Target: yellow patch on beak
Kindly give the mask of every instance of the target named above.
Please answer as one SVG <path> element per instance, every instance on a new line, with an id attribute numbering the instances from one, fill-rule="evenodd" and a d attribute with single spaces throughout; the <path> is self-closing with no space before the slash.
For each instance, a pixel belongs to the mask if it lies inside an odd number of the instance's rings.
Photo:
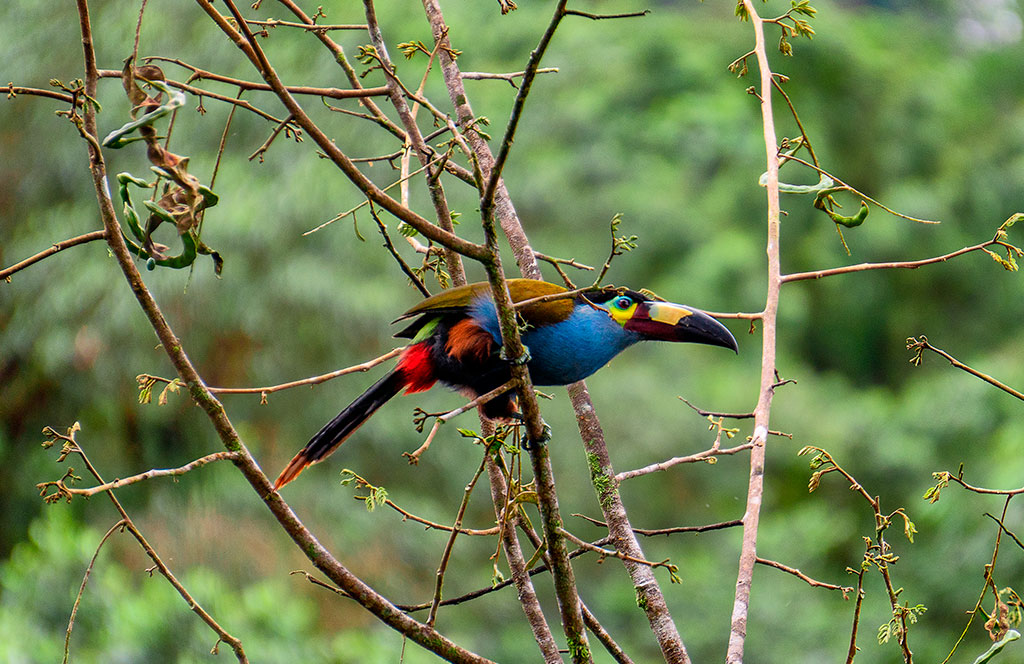
<path id="1" fill-rule="evenodd" d="M 693 311 L 681 306 L 665 303 L 652 303 L 648 309 L 648 314 L 651 320 L 674 326 L 682 319 L 693 314 Z"/>

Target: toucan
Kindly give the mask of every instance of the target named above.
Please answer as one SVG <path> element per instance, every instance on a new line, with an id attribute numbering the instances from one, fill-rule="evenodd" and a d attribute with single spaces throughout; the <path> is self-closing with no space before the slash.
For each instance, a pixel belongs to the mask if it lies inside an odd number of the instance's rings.
<path id="1" fill-rule="evenodd" d="M 738 350 L 736 339 L 722 323 L 696 308 L 663 301 L 649 293 L 613 286 L 564 298 L 533 302 L 526 301 L 569 292 L 561 286 L 532 279 L 509 279 L 507 285 L 511 300 L 517 307 L 522 340 L 528 351 L 527 367 L 533 384 L 543 386 L 566 385 L 588 377 L 632 344 L 646 340 L 701 343 Z M 407 394 L 425 391 L 439 381 L 473 399 L 506 384 L 511 376 L 510 360 L 500 351 L 502 343 L 497 312 L 488 282 L 479 282 L 446 290 L 420 302 L 394 321 L 414 320 L 393 336 L 412 339 L 395 367 L 325 425 L 287 465 L 274 483 L 275 491 L 294 479 L 309 465 L 330 456 L 368 417 L 404 389 Z M 518 419 L 515 392 L 510 391 L 482 405 L 483 416 L 494 419 Z"/>

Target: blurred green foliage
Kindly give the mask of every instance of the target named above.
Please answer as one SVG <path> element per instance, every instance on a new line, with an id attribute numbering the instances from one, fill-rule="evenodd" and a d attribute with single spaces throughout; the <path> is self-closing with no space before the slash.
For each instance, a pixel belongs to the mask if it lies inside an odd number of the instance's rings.
<path id="1" fill-rule="evenodd" d="M 759 553 L 832 583 L 850 585 L 874 525 L 867 505 L 831 474 L 808 496 L 805 444 L 827 448 L 889 511 L 904 506 L 919 530 L 914 545 L 890 533 L 899 560 L 892 573 L 905 601 L 929 607 L 909 636 L 920 661 L 941 661 L 961 633 L 990 556 L 1001 501 L 948 487 L 935 505 L 920 499 L 934 471 L 964 468 L 969 482 L 1003 489 L 1023 485 L 1021 403 L 932 357 L 913 369 L 903 339 L 921 333 L 962 360 L 1017 387 L 1024 385 L 1022 282 L 980 253 L 921 270 L 867 273 L 789 285 L 781 296 L 779 365 L 783 377 L 798 380 L 776 394 L 772 427 L 794 435 L 771 440 Z M 608 278 L 714 311 L 758 311 L 764 295 L 763 146 L 757 102 L 725 67 L 752 46 L 749 26 L 735 21 L 731 2 L 641 4 L 627 0 L 604 11 L 653 10 L 648 18 L 623 21 L 566 20 L 543 63 L 560 71 L 537 78 L 505 177 L 535 249 L 599 266 L 608 253 L 607 222 L 619 211 L 640 247 L 616 261 Z M 772 56 L 825 168 L 898 211 L 944 222 L 926 227 L 874 211 L 860 228 L 843 230 L 853 255 L 846 256 L 832 223 L 804 197 L 784 196 L 783 269 L 792 272 L 866 261 L 925 258 L 983 241 L 1024 202 L 1024 51 L 1005 14 L 996 24 L 970 2 L 845 2 L 816 2 L 815 39 L 792 39 L 793 57 Z M 63 475 L 38 431 L 82 421 L 81 443 L 107 479 L 180 464 L 220 448 L 206 418 L 179 393 L 165 406 L 137 404 L 136 374 L 173 372 L 105 247 L 93 242 L 46 259 L 0 287 L 0 661 L 53 662 L 61 656 L 67 619 L 88 560 L 116 516 L 103 497 L 44 507 L 34 484 Z M 222 280 L 201 260 L 192 271 L 157 270 L 144 276 L 200 371 L 213 386 L 271 385 L 364 361 L 391 348 L 388 322 L 418 299 L 384 250 L 368 215 L 357 213 L 361 242 L 348 218 L 305 238 L 302 233 L 361 201 L 354 188 L 308 145 L 279 137 L 260 164 L 247 161 L 274 125 L 238 111 L 214 188 L 222 199 L 206 218 L 203 238 L 226 257 Z M 212 465 L 179 479 L 148 481 L 117 492 L 125 507 L 197 599 L 243 644 L 253 661 L 398 661 L 402 638 L 349 604 L 287 572 L 308 567 L 230 465 Z M 354 571 L 399 603 L 427 601 L 446 535 L 413 526 L 385 507 L 369 513 L 338 480 L 341 467 L 353 468 L 405 508 L 434 521 L 451 522 L 480 451 L 447 429 L 416 468 L 400 458 L 422 441 L 408 422 L 414 405 L 438 412 L 462 402 L 439 390 L 391 404 L 329 462 L 308 471 L 285 496 L 309 526 Z M 701 347 L 643 346 L 589 380 L 619 471 L 707 448 L 714 435 L 676 396 L 718 411 L 749 411 L 756 396 L 760 339 L 737 321 L 738 360 Z M 0 264 L 5 267 L 56 242 L 100 227 L 82 143 L 54 101 L 24 95 L 0 102 Z M 128 535 L 116 534 L 100 553 L 71 638 L 73 661 L 206 661 L 215 638 L 162 579 L 145 574 L 149 563 Z M 758 568 L 753 588 L 747 662 L 843 661 L 854 603 L 772 569 Z M 694 661 L 720 660 L 728 628 L 740 535 L 736 529 L 644 540 L 647 558 L 679 564 L 682 585 L 657 572 Z M 629 481 L 621 488 L 635 526 L 649 528 L 710 523 L 742 517 L 748 468 L 741 455 Z M 229 415 L 267 472 L 274 473 L 319 426 L 374 379 L 356 374 L 318 387 L 274 393 L 263 407 L 256 396 L 224 397 Z M 16 0 L 0 5 L 0 54 L 5 82 L 40 88 L 81 76 L 81 47 L 72 7 Z M 463 71 L 519 71 L 551 15 L 549 6 L 526 2 L 504 18 L 490 1 L 444 6 Z M 177 57 L 221 74 L 256 79 L 236 49 L 196 9 L 151 1 L 139 53 Z M 439 629 L 501 663 L 538 660 L 511 589 L 440 613 Z M 583 598 L 637 661 L 654 661 L 658 652 L 620 564 L 583 557 L 575 564 Z M 566 396 L 559 390 L 543 412 L 555 430 L 554 459 L 563 513 L 599 514 Z M 278 29 L 263 43 L 288 83 L 344 87 L 342 73 L 313 38 Z M 208 179 L 229 109 L 210 99 L 177 114 L 170 149 L 191 157 L 190 172 Z M 357 158 L 397 150 L 390 137 L 309 98 L 302 101 L 343 150 Z M 99 66 L 117 70 L 130 51 L 137 10 L 125 3 L 94 3 Z M 493 542 L 462 537 L 456 544 L 446 597 L 489 585 Z M 891 616 L 878 575 L 867 575 L 858 662 L 898 661 L 896 643 L 876 645 L 874 634 Z M 500 136 L 515 90 L 500 81 L 466 81 L 473 108 Z M 431 38 L 416 4 L 377 6 L 389 44 Z M 129 108 L 117 79 L 101 82 L 101 135 L 127 122 Z M 453 182 L 446 188 L 467 237 L 477 238 L 475 193 Z M 1004 539 L 996 583 L 1021 586 L 1024 554 Z M 142 150 L 107 152 L 109 172 L 149 173 Z M 471 500 L 466 524 L 486 528 L 494 519 L 485 490 Z M 978 619 L 957 656 L 969 660 L 989 647 Z M 327 7 L 329 22 L 362 22 L 359 10 Z M 429 201 L 419 180 L 412 187 L 412 205 L 429 217 Z M 246 94 L 253 103 L 279 116 L 283 110 L 268 94 Z M 444 109 L 448 99 L 435 73 L 425 93 Z M 386 163 L 366 168 L 382 186 L 397 176 Z M 567 516 L 577 535 L 596 540 L 602 530 Z M 423 57 L 399 63 L 401 75 L 418 81 Z M 334 37 L 352 54 L 367 38 L 345 32 Z M 1005 525 L 1024 532 L 1024 515 L 1014 502 Z M 798 132 L 777 103 L 780 136 Z M 195 84 L 232 95 L 231 87 L 201 80 Z M 787 181 L 816 181 L 786 166 Z M 404 661 L 432 661 L 412 646 Z M 860 203 L 843 195 L 845 215 Z M 188 74 L 164 64 L 177 81 Z"/>

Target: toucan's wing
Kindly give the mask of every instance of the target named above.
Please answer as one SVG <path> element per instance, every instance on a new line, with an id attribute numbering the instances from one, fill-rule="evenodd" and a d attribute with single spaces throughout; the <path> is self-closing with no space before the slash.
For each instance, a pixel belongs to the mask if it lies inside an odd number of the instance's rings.
<path id="1" fill-rule="evenodd" d="M 433 316 L 423 317 L 424 314 L 441 315 L 461 313 L 476 300 L 490 297 L 490 285 L 486 282 L 478 282 L 447 290 L 425 299 L 401 315 L 395 322 L 418 316 L 422 317 L 394 335 L 398 337 L 413 338 L 417 333 Z M 527 322 L 534 325 L 542 325 L 558 322 L 569 317 L 575 304 L 571 297 L 527 306 L 519 312 Z M 507 283 L 512 301 L 516 303 L 538 297 L 566 292 L 565 288 L 542 281 L 529 279 L 509 279 Z"/>

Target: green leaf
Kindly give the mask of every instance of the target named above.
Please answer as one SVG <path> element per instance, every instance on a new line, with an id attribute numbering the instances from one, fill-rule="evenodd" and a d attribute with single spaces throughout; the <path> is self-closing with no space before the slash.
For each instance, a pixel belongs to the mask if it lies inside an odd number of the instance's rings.
<path id="1" fill-rule="evenodd" d="M 1010 629 L 1001 640 L 995 643 L 984 653 L 975 660 L 973 664 L 984 664 L 988 662 L 1004 648 L 1008 644 L 1021 638 L 1021 634 L 1016 630 Z"/>

